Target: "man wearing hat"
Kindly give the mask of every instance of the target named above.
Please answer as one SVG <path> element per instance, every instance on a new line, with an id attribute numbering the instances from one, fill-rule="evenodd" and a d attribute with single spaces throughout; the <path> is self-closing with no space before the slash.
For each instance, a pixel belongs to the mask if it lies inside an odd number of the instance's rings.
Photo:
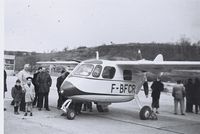
<path id="1" fill-rule="evenodd" d="M 44 108 L 48 111 L 50 111 L 49 107 L 49 103 L 48 98 L 50 89 L 52 82 L 52 80 L 49 74 L 44 67 L 43 69 L 42 67 L 42 71 L 38 74 L 37 79 L 37 83 L 39 88 L 38 93 L 38 103 L 39 109 L 38 109 L 40 112 L 43 106 L 43 101 L 45 98 L 44 104 Z"/>
<path id="2" fill-rule="evenodd" d="M 57 79 L 56 88 L 57 86 L 58 98 L 57 105 L 57 109 L 60 109 L 64 101 L 64 99 L 61 94 L 60 92 L 60 88 L 62 84 L 65 79 L 69 74 L 70 73 L 64 70 L 61 71 L 61 77 L 60 75 Z"/>

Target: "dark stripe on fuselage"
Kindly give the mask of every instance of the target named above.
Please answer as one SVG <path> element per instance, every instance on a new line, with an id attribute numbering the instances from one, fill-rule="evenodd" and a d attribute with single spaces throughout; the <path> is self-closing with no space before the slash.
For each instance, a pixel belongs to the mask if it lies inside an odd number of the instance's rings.
<path id="1" fill-rule="evenodd" d="M 71 82 L 65 81 L 64 81 L 63 85 L 61 86 L 63 87 L 61 87 L 64 92 L 62 95 L 67 96 L 82 95 L 100 95 L 115 96 L 134 96 L 132 95 L 115 94 L 110 94 L 96 93 L 92 93 L 84 92 L 79 89 L 72 84 Z"/>

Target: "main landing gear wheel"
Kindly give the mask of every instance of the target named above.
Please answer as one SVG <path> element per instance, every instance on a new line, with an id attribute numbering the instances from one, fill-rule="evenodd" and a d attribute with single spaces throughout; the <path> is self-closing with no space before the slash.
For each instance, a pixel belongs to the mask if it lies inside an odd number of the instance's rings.
<path id="1" fill-rule="evenodd" d="M 101 105 L 96 105 L 98 112 L 109 112 L 108 106 L 104 107 Z"/>
<path id="2" fill-rule="evenodd" d="M 68 109 L 67 112 L 67 119 L 72 120 L 76 117 L 76 114 L 74 109 Z"/>
<path id="3" fill-rule="evenodd" d="M 140 113 L 140 119 L 142 120 L 146 120 L 150 118 L 152 111 L 150 107 L 148 106 L 144 106 L 140 111 L 139 115 Z"/>

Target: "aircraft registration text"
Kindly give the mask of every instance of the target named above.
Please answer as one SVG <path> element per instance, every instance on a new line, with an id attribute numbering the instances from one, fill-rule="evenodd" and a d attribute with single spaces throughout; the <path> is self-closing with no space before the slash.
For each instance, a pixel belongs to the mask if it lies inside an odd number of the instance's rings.
<path id="1" fill-rule="evenodd" d="M 124 93 L 135 93 L 135 87 L 137 87 L 133 84 L 112 84 L 111 87 L 111 93 L 117 93 L 115 92 Z"/>

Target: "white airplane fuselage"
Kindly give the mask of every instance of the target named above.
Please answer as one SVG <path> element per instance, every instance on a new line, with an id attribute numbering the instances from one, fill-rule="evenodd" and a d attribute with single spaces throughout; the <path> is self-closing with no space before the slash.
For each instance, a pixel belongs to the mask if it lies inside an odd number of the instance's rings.
<path id="1" fill-rule="evenodd" d="M 126 102 L 131 100 L 134 99 L 135 95 L 139 92 L 143 84 L 144 80 L 145 77 L 143 73 L 138 73 L 133 70 L 130 69 L 130 67 L 123 67 L 123 68 L 116 65 L 114 61 L 100 60 L 93 60 L 89 61 L 86 61 L 79 64 L 70 74 L 64 81 L 62 85 L 61 86 L 61 91 L 62 95 L 73 100 L 78 101 L 83 101 L 99 103 L 111 103 Z M 99 72 L 96 75 L 95 72 Z M 112 76 L 108 76 L 110 75 L 110 72 Z"/>

